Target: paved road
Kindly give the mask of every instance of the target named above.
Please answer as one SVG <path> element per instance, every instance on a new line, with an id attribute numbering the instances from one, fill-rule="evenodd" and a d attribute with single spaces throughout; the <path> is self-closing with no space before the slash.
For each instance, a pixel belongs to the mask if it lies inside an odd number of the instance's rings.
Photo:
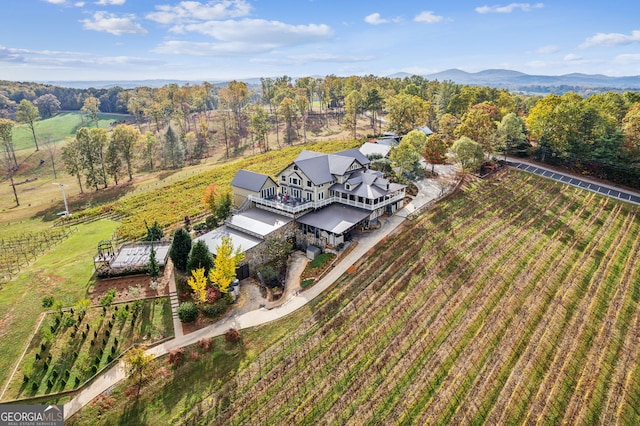
<path id="1" fill-rule="evenodd" d="M 616 199 L 635 204 L 640 205 L 640 195 L 627 191 L 623 191 L 614 187 L 603 184 L 600 184 L 585 178 L 580 178 L 548 169 L 543 167 L 520 161 L 510 160 L 506 162 L 510 166 L 551 179 L 585 189 L 605 195 Z"/>
<path id="2" fill-rule="evenodd" d="M 357 246 L 339 261 L 324 277 L 310 288 L 299 293 L 288 299 L 281 305 L 272 309 L 261 308 L 240 314 L 235 314 L 209 326 L 185 335 L 176 331 L 175 338 L 164 343 L 147 350 L 148 354 L 158 357 L 167 353 L 172 349 L 196 343 L 202 338 L 222 335 L 230 328 L 243 329 L 267 323 L 281 318 L 300 308 L 319 295 L 330 286 L 365 254 L 382 240 L 395 231 L 408 215 L 442 194 L 444 188 L 443 184 L 433 184 L 423 181 L 418 184 L 420 191 L 419 195 L 403 209 L 396 214 L 382 221 L 382 227 L 374 232 L 363 234 L 359 237 Z M 96 397 L 126 377 L 122 362 L 106 372 L 78 394 L 64 406 L 64 416 L 66 420 Z M 456 166 L 443 166 L 439 173 L 446 175 L 447 179 L 455 178 Z M 181 331 L 181 326 L 179 322 L 174 326 Z M 175 288 L 171 287 L 170 291 L 175 292 Z"/>

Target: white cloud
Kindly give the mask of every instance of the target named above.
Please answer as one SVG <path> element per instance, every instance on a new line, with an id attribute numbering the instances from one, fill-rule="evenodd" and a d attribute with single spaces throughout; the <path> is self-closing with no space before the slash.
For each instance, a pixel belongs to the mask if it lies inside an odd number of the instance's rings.
<path id="1" fill-rule="evenodd" d="M 201 56 L 238 56 L 246 54 L 257 54 L 272 50 L 278 46 L 264 43 L 228 42 L 223 43 L 211 42 L 194 42 L 174 40 L 170 40 L 162 43 L 152 50 L 153 53 L 178 55 Z"/>
<path id="2" fill-rule="evenodd" d="M 422 22 L 430 24 L 440 22 L 444 20 L 444 17 L 437 15 L 433 14 L 435 13 L 431 11 L 423 11 L 414 18 L 415 23 L 416 22 Z"/>
<path id="3" fill-rule="evenodd" d="M 576 54 L 568 54 L 564 56 L 563 60 L 567 62 L 573 62 L 582 61 L 583 59 L 582 57 Z"/>
<path id="4" fill-rule="evenodd" d="M 561 50 L 559 46 L 555 45 L 546 45 L 548 46 L 543 46 L 535 50 L 535 53 L 542 54 L 550 54 L 559 52 Z"/>
<path id="5" fill-rule="evenodd" d="M 156 12 L 147 13 L 146 18 L 153 21 L 164 24 L 175 24 L 214 20 L 222 20 L 247 16 L 251 9 L 251 5 L 245 0 L 222 0 L 220 1 L 210 1 L 206 3 L 202 3 L 194 1 L 182 1 L 175 6 L 165 5 L 159 5 L 155 6 Z"/>
<path id="6" fill-rule="evenodd" d="M 292 25 L 277 21 L 270 21 L 258 19 L 244 19 L 240 20 L 212 21 L 175 27 L 176 32 L 195 32 L 210 36 L 221 41 L 250 43 L 279 46 L 290 46 L 325 40 L 333 35 L 333 31 L 329 26 L 322 24 Z"/>
<path id="7" fill-rule="evenodd" d="M 372 13 L 364 18 L 364 21 L 372 25 L 378 25 L 387 23 L 391 22 L 387 19 L 383 19 L 379 13 Z"/>
<path id="8" fill-rule="evenodd" d="M 614 60 L 617 63 L 627 65 L 632 64 L 636 64 L 640 63 L 640 54 L 622 54 L 617 56 L 616 56 Z"/>
<path id="9" fill-rule="evenodd" d="M 519 9 L 525 12 L 528 12 L 534 9 L 544 8 L 544 3 L 529 4 L 531 3 L 512 3 L 504 6 L 499 5 L 489 6 L 485 5 L 485 6 L 476 7 L 475 10 L 476 12 L 481 14 L 492 13 L 511 13 L 516 10 Z"/>
<path id="10" fill-rule="evenodd" d="M 95 4 L 102 5 L 122 5 L 124 4 L 126 0 L 100 0 L 95 3 Z"/>
<path id="11" fill-rule="evenodd" d="M 640 41 L 640 30 L 635 30 L 629 35 L 618 33 L 598 33 L 594 36 L 586 39 L 585 42 L 580 45 L 581 48 L 588 48 L 602 46 L 614 46 L 628 44 Z"/>
<path id="12" fill-rule="evenodd" d="M 76 7 L 80 7 L 80 8 L 84 7 L 85 3 L 86 2 L 75 2 L 74 5 Z"/>
<path id="13" fill-rule="evenodd" d="M 65 4 L 66 0 L 44 0 L 47 2 L 51 4 L 53 4 L 60 5 Z"/>
<path id="14" fill-rule="evenodd" d="M 81 20 L 84 29 L 110 33 L 115 35 L 130 34 L 145 34 L 148 32 L 138 24 L 134 22 L 135 16 L 130 14 L 119 17 L 117 15 L 101 11 L 93 14 L 93 20 L 89 19 Z"/>

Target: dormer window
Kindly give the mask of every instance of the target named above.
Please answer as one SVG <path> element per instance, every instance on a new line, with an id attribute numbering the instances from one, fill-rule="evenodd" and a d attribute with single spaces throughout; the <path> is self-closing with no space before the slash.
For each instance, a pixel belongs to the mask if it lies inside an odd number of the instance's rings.
<path id="1" fill-rule="evenodd" d="M 345 189 L 349 191 L 351 190 L 351 185 L 348 183 L 345 184 Z"/>
<path id="2" fill-rule="evenodd" d="M 298 166 L 296 165 L 294 165 L 294 170 L 299 170 Z"/>

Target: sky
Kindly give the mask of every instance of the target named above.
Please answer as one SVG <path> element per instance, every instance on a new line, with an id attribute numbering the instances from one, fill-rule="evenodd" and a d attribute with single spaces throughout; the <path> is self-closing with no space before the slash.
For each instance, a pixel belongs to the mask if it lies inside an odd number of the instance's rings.
<path id="1" fill-rule="evenodd" d="M 640 75 L 640 0 L 595 1 L 591 0 L 569 0 L 528 3 L 495 3 L 491 0 L 442 1 L 410 0 L 217 0 L 185 1 L 161 0 L 0 0 L 0 79 L 16 81 L 73 81 L 170 79 L 213 82 L 225 80 L 284 76 L 369 75 L 386 76 L 401 72 L 424 75 L 454 68 L 470 72 L 499 68 L 510 69 L 531 74 L 556 75 L 572 73 L 601 74 L 616 76 Z"/>

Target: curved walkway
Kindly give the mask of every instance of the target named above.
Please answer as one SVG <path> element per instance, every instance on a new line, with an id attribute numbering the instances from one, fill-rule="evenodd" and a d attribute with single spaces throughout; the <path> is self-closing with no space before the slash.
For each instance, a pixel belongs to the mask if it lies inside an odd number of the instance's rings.
<path id="1" fill-rule="evenodd" d="M 420 194 L 402 210 L 395 215 L 384 220 L 380 229 L 370 233 L 362 234 L 355 248 L 341 259 L 324 277 L 309 289 L 303 291 L 287 300 L 278 307 L 271 309 L 262 308 L 239 315 L 235 314 L 221 321 L 204 328 L 182 336 L 177 333 L 175 338 L 164 343 L 148 349 L 147 353 L 157 357 L 167 354 L 171 349 L 190 345 L 205 337 L 213 337 L 222 335 L 230 328 L 245 329 L 277 320 L 297 310 L 319 295 L 330 286 L 355 263 L 382 240 L 395 231 L 405 219 L 407 215 L 442 195 L 440 187 L 434 186 L 432 191 L 427 190 L 428 185 L 418 185 L 421 190 Z M 120 362 L 75 396 L 71 401 L 64 405 L 64 416 L 66 420 L 96 397 L 125 378 L 124 365 Z M 455 172 L 449 175 L 454 176 Z"/>
<path id="2" fill-rule="evenodd" d="M 600 183 L 590 179 L 563 173 L 535 164 L 526 161 L 510 158 L 506 161 L 508 165 L 534 174 L 588 190 L 616 199 L 634 204 L 640 205 L 640 194 L 627 190 L 621 190 L 613 186 Z"/>

